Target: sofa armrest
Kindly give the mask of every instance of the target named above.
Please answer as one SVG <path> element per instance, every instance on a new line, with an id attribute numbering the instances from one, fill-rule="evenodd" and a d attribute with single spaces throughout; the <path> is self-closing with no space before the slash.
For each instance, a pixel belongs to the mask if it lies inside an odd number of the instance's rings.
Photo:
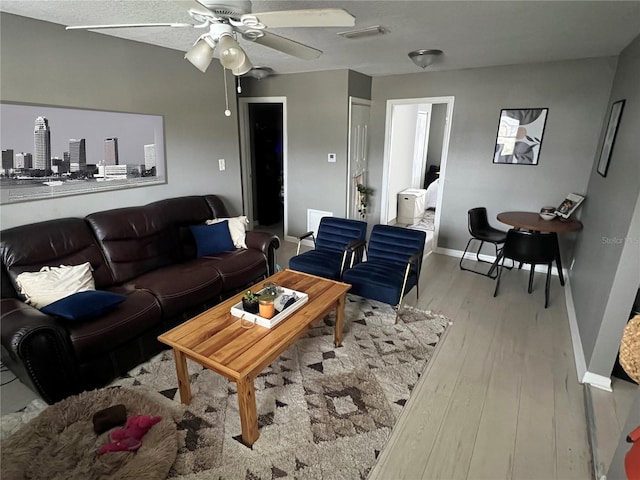
<path id="1" fill-rule="evenodd" d="M 268 275 L 274 274 L 276 269 L 276 251 L 280 246 L 280 241 L 279 237 L 268 232 L 260 231 L 247 231 L 245 241 L 248 248 L 260 250 L 266 256 L 268 269 Z"/>
<path id="2" fill-rule="evenodd" d="M 79 373 L 77 368 L 74 354 L 66 330 L 57 322 L 55 318 L 45 314 L 17 299 L 5 298 L 0 301 L 0 329 L 2 361 L 23 383 L 29 386 L 41 396 L 47 403 L 51 404 L 82 390 Z"/>

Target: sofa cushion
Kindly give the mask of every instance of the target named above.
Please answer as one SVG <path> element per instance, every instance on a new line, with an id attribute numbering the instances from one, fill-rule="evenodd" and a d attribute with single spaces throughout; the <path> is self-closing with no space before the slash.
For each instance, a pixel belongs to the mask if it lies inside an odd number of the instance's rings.
<path id="1" fill-rule="evenodd" d="M 80 265 L 61 265 L 57 267 L 44 266 L 37 272 L 23 272 L 16 277 L 16 282 L 20 292 L 25 298 L 27 303 L 39 309 L 75 293 L 90 290 L 96 290 L 90 263 L 86 262 Z"/>
<path id="2" fill-rule="evenodd" d="M 227 221 L 232 240 L 236 248 L 247 248 L 245 239 L 246 235 L 246 228 L 249 222 L 246 216 L 237 216 L 239 217 L 223 218 L 207 220 L 205 224 L 210 225 L 222 222 Z"/>
<path id="3" fill-rule="evenodd" d="M 3 230 L 0 239 L 0 257 L 14 286 L 17 275 L 23 272 L 34 272 L 39 270 L 44 266 L 79 265 L 88 261 L 91 265 L 96 288 L 103 289 L 113 286 L 115 279 L 90 228 L 82 218 L 65 218 L 20 226 L 9 229 Z"/>
<path id="4" fill-rule="evenodd" d="M 126 286 L 130 288 L 143 289 L 153 294 L 157 299 L 161 306 L 164 318 L 175 315 L 218 298 L 222 289 L 222 280 L 212 261 L 207 257 L 190 260 L 176 265 L 172 265 L 142 275 L 132 280 Z"/>
<path id="5" fill-rule="evenodd" d="M 84 362 L 116 350 L 120 346 L 129 342 L 156 326 L 161 316 L 161 309 L 156 299 L 151 293 L 140 290 L 135 290 L 127 293 L 126 298 L 118 307 L 96 318 L 82 322 L 62 320 L 69 333 L 70 338 L 79 362 Z"/>
<path id="6" fill-rule="evenodd" d="M 197 257 L 201 257 L 229 251 L 235 250 L 235 246 L 230 233 L 228 222 L 227 220 L 210 225 L 195 225 L 190 227 L 196 243 L 197 249 Z"/>
<path id="7" fill-rule="evenodd" d="M 205 257 L 210 260 L 215 268 L 219 273 L 222 280 L 222 285 L 223 291 L 228 292 L 236 290 L 254 282 L 262 275 L 266 274 L 266 257 L 262 252 L 251 249 L 247 250 L 239 249 L 232 252 L 227 252 L 211 256 Z"/>
<path id="8" fill-rule="evenodd" d="M 129 207 L 94 213 L 87 216 L 86 220 L 91 227 L 101 247 L 118 283 L 123 283 L 145 273 L 177 262 L 182 259 L 180 249 L 178 231 L 164 216 L 159 208 L 151 206 Z"/>
<path id="9" fill-rule="evenodd" d="M 81 321 L 97 317 L 113 309 L 118 305 L 126 300 L 127 296 L 111 292 L 94 290 L 75 293 L 52 303 L 41 309 L 42 312 L 71 320 Z"/>

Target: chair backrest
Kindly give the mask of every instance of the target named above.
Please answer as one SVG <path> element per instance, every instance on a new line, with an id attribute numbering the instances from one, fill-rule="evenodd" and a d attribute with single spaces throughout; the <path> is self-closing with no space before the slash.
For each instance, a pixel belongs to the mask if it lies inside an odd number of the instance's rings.
<path id="1" fill-rule="evenodd" d="M 507 232 L 507 236 L 503 251 L 503 255 L 508 258 L 525 263 L 534 264 L 548 264 L 553 262 L 556 257 L 557 251 L 557 237 L 553 234 L 532 232 L 512 229 Z"/>
<path id="2" fill-rule="evenodd" d="M 479 233 L 488 228 L 490 228 L 487 215 L 487 211 L 485 207 L 476 207 L 468 211 L 468 229 L 470 234 Z"/>
<path id="3" fill-rule="evenodd" d="M 347 245 L 355 240 L 366 239 L 367 222 L 336 217 L 323 217 L 320 222 L 316 238 L 315 246 L 316 250 L 328 251 L 342 253 Z"/>
<path id="4" fill-rule="evenodd" d="M 425 232 L 422 231 L 387 225 L 378 224 L 373 227 L 369 240 L 367 252 L 367 261 L 372 262 L 379 261 L 405 264 L 411 255 L 418 251 L 423 253 L 426 236 Z M 418 269 L 419 271 L 420 262 L 418 262 Z"/>

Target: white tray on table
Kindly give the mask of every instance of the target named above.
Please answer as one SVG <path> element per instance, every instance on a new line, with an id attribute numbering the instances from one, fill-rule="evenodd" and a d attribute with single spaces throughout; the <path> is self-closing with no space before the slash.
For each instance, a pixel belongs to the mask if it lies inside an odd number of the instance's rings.
<path id="1" fill-rule="evenodd" d="M 295 302 L 270 319 L 262 317 L 257 314 L 253 314 L 248 312 L 243 309 L 242 301 L 231 307 L 231 314 L 236 317 L 253 322 L 258 325 L 268 328 L 271 328 L 300 308 L 304 304 L 308 301 L 308 294 L 283 287 L 279 287 L 279 292 L 274 303 L 277 304 L 280 297 L 284 295 L 294 295 L 298 298 Z M 264 289 L 257 293 L 259 294 L 263 293 Z"/>

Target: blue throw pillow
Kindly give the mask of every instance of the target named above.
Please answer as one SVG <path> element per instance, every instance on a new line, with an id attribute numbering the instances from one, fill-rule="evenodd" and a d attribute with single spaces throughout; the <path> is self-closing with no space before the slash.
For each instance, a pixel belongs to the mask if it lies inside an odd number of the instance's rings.
<path id="1" fill-rule="evenodd" d="M 231 236 L 227 220 L 209 225 L 199 225 L 191 226 L 190 228 L 195 240 L 197 248 L 197 257 L 212 255 L 223 252 L 232 251 L 236 249 Z"/>
<path id="2" fill-rule="evenodd" d="M 70 295 L 43 307 L 41 311 L 47 314 L 61 317 L 70 320 L 79 321 L 97 317 L 116 307 L 119 304 L 126 300 L 127 296 L 119 294 L 105 291 L 93 290 L 80 292 Z"/>

